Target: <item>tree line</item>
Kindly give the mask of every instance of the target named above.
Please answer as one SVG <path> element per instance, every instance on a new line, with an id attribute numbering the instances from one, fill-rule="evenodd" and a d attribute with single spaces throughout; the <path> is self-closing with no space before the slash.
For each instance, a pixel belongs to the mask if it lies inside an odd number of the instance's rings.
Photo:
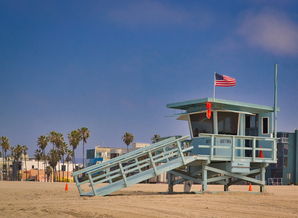
<path id="1" fill-rule="evenodd" d="M 51 131 L 48 135 L 42 135 L 38 137 L 37 142 L 37 148 L 34 153 L 34 157 L 38 164 L 38 179 L 39 177 L 39 170 L 40 162 L 43 162 L 44 168 L 44 177 L 48 182 L 53 174 L 53 181 L 61 181 L 59 170 L 57 172 L 57 166 L 60 161 L 65 168 L 65 161 L 67 165 L 67 170 L 69 173 L 69 163 L 72 162 L 73 164 L 73 171 L 77 170 L 76 169 L 76 159 L 75 154 L 76 150 L 80 144 L 82 144 L 83 166 L 84 168 L 86 166 L 85 161 L 85 145 L 87 142 L 87 140 L 90 136 L 90 132 L 88 128 L 84 127 L 72 131 L 67 135 L 68 143 L 65 140 L 63 134 L 55 131 Z M 0 151 L 0 157 L 1 155 L 3 160 L 2 167 L 2 178 L 5 180 L 20 180 L 19 170 L 20 171 L 18 164 L 24 160 L 25 164 L 25 168 L 26 180 L 28 179 L 27 174 L 27 166 L 26 159 L 28 148 L 28 146 L 22 145 L 11 146 L 8 137 L 2 136 L 0 139 L 0 144 L 2 148 L 2 154 Z M 133 134 L 126 131 L 122 137 L 122 141 L 127 145 L 127 152 L 129 152 L 128 146 L 133 142 L 134 138 Z M 10 175 L 9 164 L 9 157 L 13 163 L 13 167 L 15 167 L 16 176 Z M 151 139 L 152 143 L 157 143 L 160 139 L 160 135 L 154 135 Z M 50 144 L 52 145 L 51 149 L 47 153 L 46 151 Z M 62 180 L 64 180 L 64 169 L 62 172 Z M 69 180 L 67 172 L 67 182 Z M 8 154 L 10 151 L 10 155 Z"/>
<path id="2" fill-rule="evenodd" d="M 75 158 L 75 152 L 78 146 L 82 143 L 83 147 L 82 151 L 83 157 L 83 166 L 85 166 L 85 145 L 87 142 L 87 140 L 90 136 L 90 132 L 88 128 L 84 127 L 71 131 L 67 136 L 68 140 L 68 144 L 65 140 L 63 134 L 55 131 L 51 131 L 48 135 L 43 135 L 38 137 L 37 142 L 37 148 L 34 153 L 35 160 L 37 160 L 39 169 L 39 165 L 42 160 L 44 167 L 44 177 L 49 181 L 50 176 L 53 174 L 54 181 L 61 181 L 60 174 L 61 173 L 57 174 L 57 165 L 60 161 L 65 168 L 65 161 L 69 170 L 69 164 L 72 160 L 73 164 L 73 170 L 75 170 L 76 163 Z M 26 180 L 28 179 L 27 174 L 26 158 L 28 149 L 28 146 L 22 145 L 11 146 L 8 137 L 2 136 L 0 140 L 0 144 L 2 148 L 2 152 L 1 156 L 3 157 L 2 170 L 2 178 L 5 180 L 20 180 L 19 169 L 20 171 L 18 164 L 24 160 L 25 166 Z M 10 175 L 9 164 L 9 157 L 11 161 L 17 175 L 13 179 L 14 175 Z M 51 149 L 46 153 L 46 149 L 50 144 L 52 145 Z M 62 179 L 64 179 L 64 169 L 62 172 Z M 39 170 L 38 171 L 38 179 L 39 177 Z M 68 172 L 67 174 L 67 181 L 68 179 Z"/>

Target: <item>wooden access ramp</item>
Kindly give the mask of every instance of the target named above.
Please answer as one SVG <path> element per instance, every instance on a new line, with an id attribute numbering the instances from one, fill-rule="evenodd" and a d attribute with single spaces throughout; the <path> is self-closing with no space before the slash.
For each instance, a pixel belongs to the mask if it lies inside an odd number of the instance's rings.
<path id="1" fill-rule="evenodd" d="M 192 148 L 186 140 L 189 136 L 178 138 L 172 137 L 140 149 L 135 150 L 102 163 L 91 166 L 75 172 L 73 174 L 77 187 L 81 196 L 94 196 L 98 195 L 103 196 L 112 193 L 121 189 L 141 182 L 157 176 L 161 174 L 188 164 L 196 160 L 196 156 L 188 156 Z"/>

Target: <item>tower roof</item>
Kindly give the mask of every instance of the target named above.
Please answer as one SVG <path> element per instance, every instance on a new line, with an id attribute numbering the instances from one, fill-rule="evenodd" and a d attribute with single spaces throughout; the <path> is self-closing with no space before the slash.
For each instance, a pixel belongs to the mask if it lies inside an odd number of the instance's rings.
<path id="1" fill-rule="evenodd" d="M 206 110 L 206 102 L 211 102 L 212 104 L 212 109 L 217 110 L 227 110 L 240 111 L 254 113 L 261 113 L 272 112 L 274 111 L 274 107 L 254 104 L 235 101 L 212 98 L 204 98 L 200 99 L 197 99 L 179 102 L 167 104 L 167 108 L 186 110 L 189 112 L 195 111 Z"/>

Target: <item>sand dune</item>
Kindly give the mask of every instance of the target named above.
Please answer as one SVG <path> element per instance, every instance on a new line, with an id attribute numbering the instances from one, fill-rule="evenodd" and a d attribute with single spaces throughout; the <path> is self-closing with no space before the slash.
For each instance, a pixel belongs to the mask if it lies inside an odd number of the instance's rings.
<path id="1" fill-rule="evenodd" d="M 231 192 L 227 193 L 222 192 L 199 194 L 163 194 L 167 189 L 167 185 L 163 184 L 139 184 L 119 191 L 110 196 L 102 197 L 80 197 L 74 184 L 70 184 L 68 193 L 64 191 L 65 183 L 46 183 L 24 182 L 0 182 L 0 217 L 265 217 L 298 217 L 298 186 L 267 186 L 267 192 L 263 194 L 247 193 L 247 186 L 232 186 Z M 219 191 L 223 190 L 223 186 L 209 186 L 210 191 Z M 182 191 L 182 185 L 176 185 L 174 191 Z M 198 185 L 194 185 L 192 190 L 199 191 L 201 187 Z M 258 191 L 258 187 L 253 187 L 255 191 Z"/>

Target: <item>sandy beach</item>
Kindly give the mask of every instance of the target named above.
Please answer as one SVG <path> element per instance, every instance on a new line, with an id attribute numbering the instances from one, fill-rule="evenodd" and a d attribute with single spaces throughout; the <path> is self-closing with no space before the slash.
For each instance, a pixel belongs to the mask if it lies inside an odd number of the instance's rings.
<path id="1" fill-rule="evenodd" d="M 167 184 L 139 184 L 119 191 L 110 196 L 102 197 L 80 197 L 74 184 L 69 184 L 69 192 L 64 191 L 65 183 L 14 182 L 0 182 L 0 217 L 298 217 L 298 186 L 267 186 L 267 191 L 263 194 L 247 192 L 247 186 L 232 186 L 230 193 L 218 192 L 224 188 L 221 186 L 209 186 L 210 191 L 215 191 L 212 193 L 198 194 L 163 194 L 167 189 Z M 176 185 L 174 191 L 182 191 L 182 185 Z M 202 188 L 198 185 L 194 185 L 192 190 L 198 191 Z M 253 187 L 253 191 L 257 192 L 259 187 Z"/>

